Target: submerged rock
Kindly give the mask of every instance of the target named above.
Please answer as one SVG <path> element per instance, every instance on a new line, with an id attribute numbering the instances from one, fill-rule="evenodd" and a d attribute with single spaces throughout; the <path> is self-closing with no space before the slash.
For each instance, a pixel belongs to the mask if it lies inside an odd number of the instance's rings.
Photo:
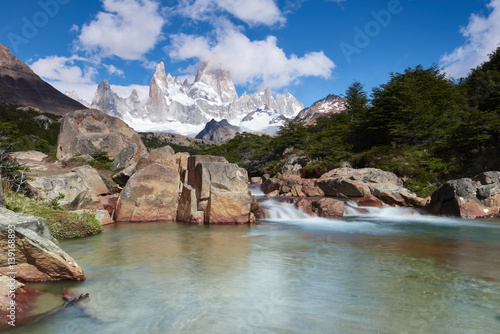
<path id="1" fill-rule="evenodd" d="M 38 298 L 47 293 L 33 289 L 18 281 L 11 275 L 4 275 L 0 274 L 0 316 L 2 320 L 0 322 L 0 330 L 11 328 L 15 325 L 18 326 L 37 316 L 36 311 L 37 307 L 36 303 Z M 14 294 L 16 298 L 11 298 L 12 294 Z M 12 305 L 11 300 L 16 303 Z M 12 318 L 10 316 L 12 312 Z"/>

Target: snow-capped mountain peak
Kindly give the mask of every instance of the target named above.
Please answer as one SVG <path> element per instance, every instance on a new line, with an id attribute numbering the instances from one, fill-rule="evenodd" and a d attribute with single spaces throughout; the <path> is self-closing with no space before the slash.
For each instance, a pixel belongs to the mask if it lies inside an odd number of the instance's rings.
<path id="1" fill-rule="evenodd" d="M 253 94 L 245 93 L 239 98 L 234 85 L 230 73 L 217 67 L 211 63 L 202 63 L 199 68 L 194 82 L 190 84 L 187 80 L 182 81 L 178 78 L 166 73 L 164 65 L 162 61 L 157 66 L 155 73 L 151 79 L 149 97 L 144 103 L 140 102 L 137 92 L 133 92 L 128 98 L 122 98 L 113 92 L 107 80 L 103 80 L 99 85 L 93 100 L 92 107 L 97 108 L 109 114 L 120 118 L 127 122 L 138 131 L 169 131 L 187 135 L 194 135 L 202 129 L 206 123 L 212 119 L 219 121 L 225 119 L 233 125 L 243 125 L 245 129 L 252 131 L 275 129 L 287 118 L 295 116 L 304 107 L 299 101 L 289 93 L 273 96 L 269 88 L 262 88 Z M 263 117 L 252 117 L 244 119 L 249 113 L 257 113 Z"/>

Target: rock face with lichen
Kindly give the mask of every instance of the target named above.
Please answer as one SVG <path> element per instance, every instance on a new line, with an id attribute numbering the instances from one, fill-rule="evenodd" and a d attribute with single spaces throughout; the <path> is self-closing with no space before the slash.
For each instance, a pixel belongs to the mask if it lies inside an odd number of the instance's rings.
<path id="1" fill-rule="evenodd" d="M 4 208 L 0 208 L 0 246 L 3 250 L 7 250 L 11 244 L 15 245 L 14 251 L 10 254 L 6 251 L 0 252 L 0 274 L 6 275 L 10 272 L 16 272 L 16 278 L 28 282 L 46 281 L 64 279 L 80 280 L 85 279 L 83 271 L 78 265 L 75 260 L 60 248 L 56 240 L 52 237 L 46 221 L 41 218 L 25 214 L 19 214 Z M 8 240 L 14 240 L 15 242 L 9 244 Z M 9 258 L 16 259 L 14 264 Z"/>
<path id="2" fill-rule="evenodd" d="M 48 200 L 54 199 L 58 199 L 58 204 L 69 210 L 88 209 L 94 208 L 99 202 L 99 195 L 108 193 L 108 189 L 97 171 L 92 167 L 85 165 L 74 169 L 69 173 L 44 177 L 38 177 L 28 181 L 27 184 L 30 189 L 31 196 L 38 199 L 45 198 Z"/>
<path id="3" fill-rule="evenodd" d="M 147 151 L 139 135 L 123 121 L 115 117 L 110 116 L 98 110 L 91 109 L 77 111 L 64 117 L 62 121 L 61 130 L 58 138 L 57 157 L 60 160 L 66 160 L 71 158 L 76 154 L 84 155 L 93 153 L 97 151 L 106 151 L 111 159 L 117 159 L 115 166 L 121 169 L 137 162 Z"/>
<path id="4" fill-rule="evenodd" d="M 115 213 L 115 221 L 119 222 L 126 221 L 136 222 L 149 221 L 172 221 L 176 219 L 180 192 L 180 182 L 177 169 L 156 163 L 153 163 L 135 173 L 128 181 L 120 195 Z"/>

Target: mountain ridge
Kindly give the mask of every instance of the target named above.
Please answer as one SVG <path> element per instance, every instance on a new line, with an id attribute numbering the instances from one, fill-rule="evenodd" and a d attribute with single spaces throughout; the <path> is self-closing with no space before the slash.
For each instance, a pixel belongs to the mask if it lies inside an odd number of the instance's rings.
<path id="1" fill-rule="evenodd" d="M 39 77 L 31 68 L 11 53 L 9 48 L 4 46 L 0 42 L 0 102 L 12 104 L 17 104 L 36 108 L 49 113 L 60 115 L 64 115 L 69 112 L 82 109 L 87 109 L 86 106 L 62 93 Z"/>

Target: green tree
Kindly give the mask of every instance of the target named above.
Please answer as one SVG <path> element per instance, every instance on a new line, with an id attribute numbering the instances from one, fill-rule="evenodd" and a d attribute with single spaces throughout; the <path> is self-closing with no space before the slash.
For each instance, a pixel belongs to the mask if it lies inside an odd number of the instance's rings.
<path id="1" fill-rule="evenodd" d="M 464 109 L 466 110 L 467 115 L 455 133 L 451 141 L 451 147 L 455 153 L 466 165 L 470 166 L 475 165 L 471 172 L 477 172 L 483 169 L 500 169 L 500 123 L 500 46 L 493 53 L 489 55 L 489 60 L 480 65 L 471 71 L 467 77 L 460 82 L 460 89 L 467 97 Z M 477 163 L 478 159 L 483 161 Z"/>
<path id="2" fill-rule="evenodd" d="M 358 81 L 354 81 L 348 88 L 346 92 L 346 98 L 347 100 L 345 104 L 346 108 L 346 113 L 349 115 L 351 123 L 350 134 L 350 139 L 353 149 L 369 146 L 370 138 L 366 137 L 367 132 L 365 132 L 366 128 L 365 122 L 367 113 L 369 109 L 368 104 L 369 100 L 363 85 Z"/>
<path id="3" fill-rule="evenodd" d="M 345 110 L 350 117 L 351 121 L 355 121 L 360 118 L 365 114 L 369 100 L 362 84 L 358 81 L 354 81 L 348 88 L 346 92 L 346 97 L 347 101 L 345 103 L 346 108 Z"/>
<path id="4" fill-rule="evenodd" d="M 408 68 L 402 73 L 392 73 L 389 82 L 373 89 L 372 108 L 366 114 L 365 129 L 373 141 L 371 146 L 392 144 L 401 145 L 415 145 L 423 147 L 432 147 L 444 143 L 457 128 L 463 116 L 461 108 L 463 101 L 458 92 L 453 81 L 446 78 L 444 73 L 435 66 L 425 69 L 420 65 L 413 68 Z"/>
<path id="5" fill-rule="evenodd" d="M 287 147 L 303 148 L 304 143 L 308 141 L 307 130 L 305 126 L 305 120 L 299 117 L 292 118 L 294 119 L 286 121 L 284 125 L 279 128 L 278 135 L 273 142 L 277 145 L 278 150 L 282 153 Z"/>

